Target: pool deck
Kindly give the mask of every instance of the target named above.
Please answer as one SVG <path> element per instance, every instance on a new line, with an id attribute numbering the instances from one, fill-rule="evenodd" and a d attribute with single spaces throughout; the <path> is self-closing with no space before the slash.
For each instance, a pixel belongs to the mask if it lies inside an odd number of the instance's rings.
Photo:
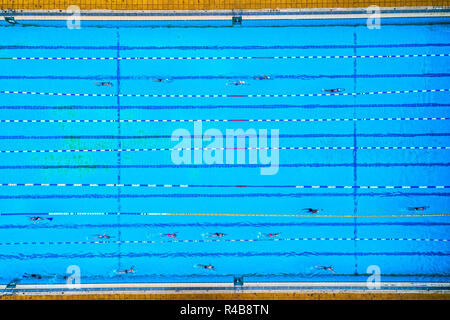
<path id="1" fill-rule="evenodd" d="M 80 21 L 172 21 L 176 20 L 181 21 L 195 20 L 212 21 L 227 21 L 237 14 L 233 11 L 227 10 L 217 10 L 197 12 L 193 11 L 121 11 L 107 12 L 103 10 L 83 10 L 80 14 Z M 244 10 L 238 13 L 244 21 L 255 20 L 313 20 L 358 19 L 366 19 L 370 17 L 371 13 L 367 13 L 365 9 L 338 9 L 325 9 L 321 10 L 313 9 L 303 9 L 299 10 L 285 9 L 279 9 L 276 14 L 268 10 Z M 450 8 L 441 8 L 429 7 L 418 9 L 404 8 L 383 8 L 380 12 L 380 19 L 395 18 L 447 17 L 450 17 Z M 63 21 L 71 18 L 64 13 L 53 10 L 48 11 L 42 10 L 23 10 L 14 14 L 15 20 L 20 21 L 26 20 L 39 21 Z"/>
<path id="2" fill-rule="evenodd" d="M 271 9 L 312 8 L 365 8 L 375 5 L 381 7 L 388 7 L 449 6 L 450 1 L 446 0 L 263 0 L 256 1 L 234 0 L 144 0 L 67 0 L 40 1 L 34 0 L 0 0 L 0 9 L 10 9 L 14 10 L 27 9 L 39 9 L 43 10 L 56 9 L 64 10 L 71 5 L 77 5 L 83 10 L 107 9 L 108 10 L 209 10 Z"/>
<path id="3" fill-rule="evenodd" d="M 116 300 L 120 299 L 133 300 L 450 300 L 450 296 L 447 283 L 382 282 L 379 289 L 367 289 L 367 283 L 363 282 L 330 283 L 284 282 L 282 283 L 246 283 L 241 286 L 236 286 L 232 283 L 147 283 L 81 284 L 79 289 L 67 289 L 65 284 L 53 285 L 18 285 L 12 289 L 7 289 L 4 285 L 0 287 L 3 291 L 0 300 Z"/>
<path id="4" fill-rule="evenodd" d="M 0 300 L 450 300 L 450 294 L 446 293 L 440 293 L 396 292 L 329 292 L 331 291 L 313 292 L 256 292 L 234 293 L 213 292 L 209 293 L 167 293 L 163 294 L 149 293 L 115 293 L 79 294 L 50 294 L 42 293 L 30 294 L 8 295 L 0 296 Z"/>
<path id="5" fill-rule="evenodd" d="M 360 7 L 356 8 L 315 8 L 311 9 L 307 8 L 295 9 L 290 8 L 276 9 L 239 9 L 235 10 L 225 9 L 201 10 L 133 10 L 86 9 L 84 8 L 80 10 L 79 17 L 79 21 L 151 21 L 164 23 L 164 21 L 230 21 L 235 16 L 240 16 L 243 21 L 286 20 L 295 20 L 299 21 L 312 20 L 319 20 L 369 19 L 373 15 L 373 11 L 368 11 L 366 7 Z M 445 18 L 450 17 L 450 6 L 431 6 L 409 7 L 401 6 L 403 7 L 381 7 L 379 13 L 379 19 L 406 18 Z M 13 16 L 16 21 L 64 21 L 72 19 L 72 16 L 64 10 L 56 9 L 35 8 L 33 9 L 23 9 L 0 12 L 0 16 Z M 5 8 L 2 4 L 0 0 L 0 9 Z"/>

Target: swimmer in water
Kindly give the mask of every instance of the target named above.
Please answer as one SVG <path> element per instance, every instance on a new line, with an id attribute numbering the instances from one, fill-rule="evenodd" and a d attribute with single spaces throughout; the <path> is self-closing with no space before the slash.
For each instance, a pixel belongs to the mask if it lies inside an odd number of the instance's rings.
<path id="1" fill-rule="evenodd" d="M 165 82 L 169 82 L 169 79 L 167 78 L 156 78 L 152 81 L 155 82 L 161 83 Z"/>
<path id="2" fill-rule="evenodd" d="M 204 265 L 200 264 L 196 266 L 199 268 L 206 269 L 214 270 L 215 269 L 214 266 L 213 266 L 209 264 L 210 265 Z"/>
<path id="3" fill-rule="evenodd" d="M 322 91 L 330 93 L 335 93 L 345 91 L 345 89 L 339 88 L 336 88 L 332 89 L 322 89 Z"/>
<path id="4" fill-rule="evenodd" d="M 169 233 L 167 234 L 161 234 L 161 236 L 165 236 L 171 238 L 176 238 L 177 236 L 177 234 L 175 233 Z"/>
<path id="5" fill-rule="evenodd" d="M 65 280 L 70 277 L 66 275 L 50 274 L 43 275 L 39 274 L 32 274 L 24 273 L 22 277 L 24 279 L 35 279 L 39 280 L 46 279 L 61 279 Z"/>
<path id="6" fill-rule="evenodd" d="M 271 79 L 269 76 L 265 75 L 261 76 L 258 76 L 253 79 L 255 80 L 266 80 Z"/>
<path id="7" fill-rule="evenodd" d="M 42 279 L 42 275 L 38 274 L 31 274 L 25 273 L 22 277 L 22 278 L 27 279 Z"/>
<path id="8" fill-rule="evenodd" d="M 280 235 L 280 233 L 259 233 L 258 239 L 261 235 L 268 238 L 272 238 L 279 237 Z"/>
<path id="9" fill-rule="evenodd" d="M 423 211 L 427 209 L 428 208 L 430 207 L 428 206 L 422 206 L 420 207 L 409 207 L 408 210 L 411 211 Z"/>
<path id="10" fill-rule="evenodd" d="M 223 233 L 208 233 L 209 237 L 220 237 L 218 238 L 223 237 L 227 235 Z"/>
<path id="11" fill-rule="evenodd" d="M 246 82 L 242 80 L 237 80 L 239 81 L 230 81 L 226 84 L 229 85 L 233 85 L 237 86 L 240 85 L 244 85 L 248 84 Z"/>
<path id="12" fill-rule="evenodd" d="M 132 267 L 129 269 L 117 271 L 117 273 L 121 274 L 125 273 L 123 274 L 135 273 L 136 271 L 135 269 L 134 271 L 134 266 L 130 266 Z"/>
<path id="13" fill-rule="evenodd" d="M 316 214 L 322 209 L 307 208 L 302 209 L 308 213 L 315 214 Z"/>
<path id="14" fill-rule="evenodd" d="M 99 239 L 109 239 L 112 237 L 110 236 L 105 233 L 106 234 L 101 235 L 103 234 L 99 234 L 93 236 Z"/>
<path id="15" fill-rule="evenodd" d="M 32 223 L 37 223 L 37 222 L 46 220 L 50 221 L 54 219 L 52 218 L 47 218 L 36 216 L 35 217 L 31 217 L 30 220 L 34 222 Z"/>
<path id="16" fill-rule="evenodd" d="M 113 86 L 112 82 L 96 82 L 95 85 L 98 86 L 106 86 L 111 87 Z"/>
<path id="17" fill-rule="evenodd" d="M 331 266 L 315 266 L 316 269 L 327 270 L 332 271 L 330 272 L 336 273 L 333 269 L 333 267 Z"/>

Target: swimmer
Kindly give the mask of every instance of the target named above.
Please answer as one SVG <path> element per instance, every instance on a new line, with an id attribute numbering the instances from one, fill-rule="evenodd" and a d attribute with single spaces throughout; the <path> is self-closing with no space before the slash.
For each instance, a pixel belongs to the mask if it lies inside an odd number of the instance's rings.
<path id="1" fill-rule="evenodd" d="M 322 89 L 322 91 L 330 93 L 335 93 L 345 91 L 345 89 L 339 88 L 336 88 L 332 89 Z"/>
<path id="2" fill-rule="evenodd" d="M 124 274 L 135 273 L 136 271 L 135 269 L 134 271 L 134 266 L 130 266 L 132 267 L 129 269 L 117 271 L 117 273 L 121 274 L 124 273 Z"/>
<path id="3" fill-rule="evenodd" d="M 226 84 L 229 85 L 236 85 L 234 86 L 242 85 L 246 85 L 247 83 L 245 81 L 241 80 L 237 81 L 230 81 Z"/>
<path id="4" fill-rule="evenodd" d="M 42 279 L 42 275 L 38 274 L 31 274 L 25 273 L 22 277 L 22 278 L 27 279 Z"/>
<path id="5" fill-rule="evenodd" d="M 65 275 L 51 274 L 53 275 L 49 275 L 48 277 L 54 280 L 66 280 L 71 277 L 69 275 Z"/>
<path id="6" fill-rule="evenodd" d="M 154 82 L 162 83 L 165 82 L 169 82 L 169 79 L 167 78 L 157 78 L 152 81 Z"/>
<path id="7" fill-rule="evenodd" d="M 265 75 L 261 76 L 258 76 L 253 79 L 255 80 L 266 80 L 271 79 L 269 76 Z"/>
<path id="8" fill-rule="evenodd" d="M 93 236 L 99 239 L 109 239 L 112 237 L 110 236 L 105 233 L 105 234 L 102 235 L 100 234 L 95 235 Z"/>
<path id="9" fill-rule="evenodd" d="M 160 234 L 161 236 L 165 236 L 171 238 L 176 238 L 177 236 L 177 234 L 175 233 L 169 233 L 167 234 Z"/>
<path id="10" fill-rule="evenodd" d="M 66 276 L 62 276 L 55 274 L 42 274 L 44 275 L 38 274 L 32 274 L 24 273 L 22 277 L 24 279 L 39 279 L 37 280 L 46 279 L 56 279 L 60 278 L 65 279 L 68 277 Z"/>
<path id="11" fill-rule="evenodd" d="M 408 207 L 408 210 L 413 211 L 423 211 L 427 209 L 428 208 L 430 207 L 428 206 L 422 206 L 420 207 Z"/>
<path id="12" fill-rule="evenodd" d="M 215 269 L 214 266 L 213 266 L 209 264 L 210 265 L 204 265 L 200 264 L 196 266 L 199 268 L 206 269 L 214 270 Z"/>
<path id="13" fill-rule="evenodd" d="M 334 273 L 336 273 L 333 269 L 333 267 L 331 266 L 315 266 L 315 268 L 323 270 L 328 270 Z"/>
<path id="14" fill-rule="evenodd" d="M 50 221 L 54 219 L 52 218 L 46 218 L 37 216 L 35 217 L 31 217 L 30 220 L 34 222 L 32 223 L 37 223 L 38 221 L 42 221 L 46 220 Z"/>
<path id="15" fill-rule="evenodd" d="M 322 209 L 307 208 L 302 209 L 308 213 L 316 214 Z"/>
<path id="16" fill-rule="evenodd" d="M 259 233 L 258 237 L 259 239 L 261 235 L 265 237 L 272 238 L 279 237 L 280 235 L 280 233 Z"/>
<path id="17" fill-rule="evenodd" d="M 95 85 L 98 86 L 106 86 L 111 87 L 113 86 L 112 82 L 96 82 Z"/>
<path id="18" fill-rule="evenodd" d="M 222 233 L 208 233 L 209 237 L 223 237 L 227 234 Z"/>

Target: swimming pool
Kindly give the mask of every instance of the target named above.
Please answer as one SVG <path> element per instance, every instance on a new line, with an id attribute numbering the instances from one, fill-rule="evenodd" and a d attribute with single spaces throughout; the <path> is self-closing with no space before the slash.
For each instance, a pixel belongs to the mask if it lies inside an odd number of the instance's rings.
<path id="1" fill-rule="evenodd" d="M 1 25 L 0 30 L 0 173 L 0 284 L 22 277 L 21 284 L 63 284 L 68 266 L 79 265 L 82 283 L 141 283 L 232 282 L 234 277 L 243 276 L 246 282 L 364 282 L 377 266 L 381 273 L 381 281 L 448 283 L 450 270 L 449 247 L 449 102 L 450 52 L 449 31 L 447 23 L 424 24 L 412 19 L 405 23 L 382 24 L 380 29 L 369 30 L 364 24 L 297 23 L 286 21 L 246 22 L 234 28 L 227 25 L 189 27 L 189 23 L 135 25 L 119 21 L 102 26 L 86 23 L 80 30 L 69 30 L 60 23 L 29 22 L 30 27 Z M 230 128 L 257 133 L 257 143 L 228 147 L 226 140 Z M 175 158 L 179 148 L 188 155 L 180 165 Z M 187 135 L 204 138 L 178 146 Z M 42 275 L 41 279 L 23 279 L 25 273 Z M 206 140 L 211 134 L 217 135 L 214 147 Z M 238 163 L 235 156 L 245 150 L 245 160 Z M 256 163 L 250 163 L 249 154 L 254 151 L 257 156 Z M 134 266 L 135 274 L 119 273 Z M 113 86 L 97 86 L 98 82 L 111 82 Z M 214 271 L 197 267 L 211 264 Z M 34 216 L 52 220 L 31 221 Z M 319 266 L 332 266 L 334 273 Z M 260 160 L 265 153 L 270 162 Z M 254 80 L 267 74 L 269 79 Z M 336 93 L 323 90 L 340 88 Z M 111 239 L 98 238 L 106 233 Z"/>

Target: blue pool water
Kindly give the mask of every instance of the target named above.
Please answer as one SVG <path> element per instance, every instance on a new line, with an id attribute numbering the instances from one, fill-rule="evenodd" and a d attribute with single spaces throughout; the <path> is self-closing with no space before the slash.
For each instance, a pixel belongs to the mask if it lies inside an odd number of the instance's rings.
<path id="1" fill-rule="evenodd" d="M 83 282 L 230 282 L 233 276 L 243 275 L 246 281 L 366 281 L 368 266 L 379 266 L 383 281 L 417 281 L 448 282 L 450 274 L 449 217 L 450 92 L 433 90 L 450 88 L 450 31 L 446 23 L 425 25 L 412 23 L 399 25 L 384 25 L 378 30 L 369 30 L 363 25 L 339 25 L 279 26 L 205 27 L 144 27 L 118 24 L 105 27 L 86 26 L 74 31 L 57 24 L 28 26 L 0 26 L 0 284 L 28 273 L 42 274 L 44 279 L 23 279 L 21 283 L 63 283 L 68 265 L 79 265 Z M 202 132 L 212 129 L 225 135 L 227 129 L 266 129 L 272 143 L 271 129 L 279 129 L 279 165 L 274 175 L 261 175 L 261 168 L 271 166 L 260 162 L 249 163 L 247 149 L 245 163 L 223 164 L 194 163 L 194 150 L 191 164 L 175 164 L 170 154 L 179 142 L 170 139 L 177 128 L 194 135 L 194 122 L 178 120 L 202 120 Z M 104 60 L 10 59 L 14 57 L 112 58 Z M 193 59 L 124 59 L 128 57 L 184 57 Z M 212 264 L 216 270 L 197 269 L 197 264 Z M 346 89 L 331 96 L 321 89 Z M 37 216 L 53 219 L 33 223 L 29 218 Z M 95 86 L 95 82 L 113 82 L 113 87 Z M 117 274 L 134 265 L 135 274 Z M 192 143 L 191 147 L 207 148 L 211 141 L 205 141 L 200 145 Z M 233 86 L 227 82 L 244 80 L 247 85 Z M 208 237 L 208 233 L 225 233 L 225 238 Z M 307 213 L 304 208 L 321 209 L 317 214 Z M 97 239 L 95 235 L 107 233 L 111 239 Z M 157 83 L 154 78 L 169 78 L 170 82 Z M 335 273 L 315 267 L 333 266 Z M 269 80 L 253 80 L 267 74 Z M 163 235 L 176 232 L 176 239 Z M 109 120 L 102 123 L 84 120 Z M 409 147 L 403 149 L 373 147 Z M 55 93 L 90 95 L 59 95 Z"/>

